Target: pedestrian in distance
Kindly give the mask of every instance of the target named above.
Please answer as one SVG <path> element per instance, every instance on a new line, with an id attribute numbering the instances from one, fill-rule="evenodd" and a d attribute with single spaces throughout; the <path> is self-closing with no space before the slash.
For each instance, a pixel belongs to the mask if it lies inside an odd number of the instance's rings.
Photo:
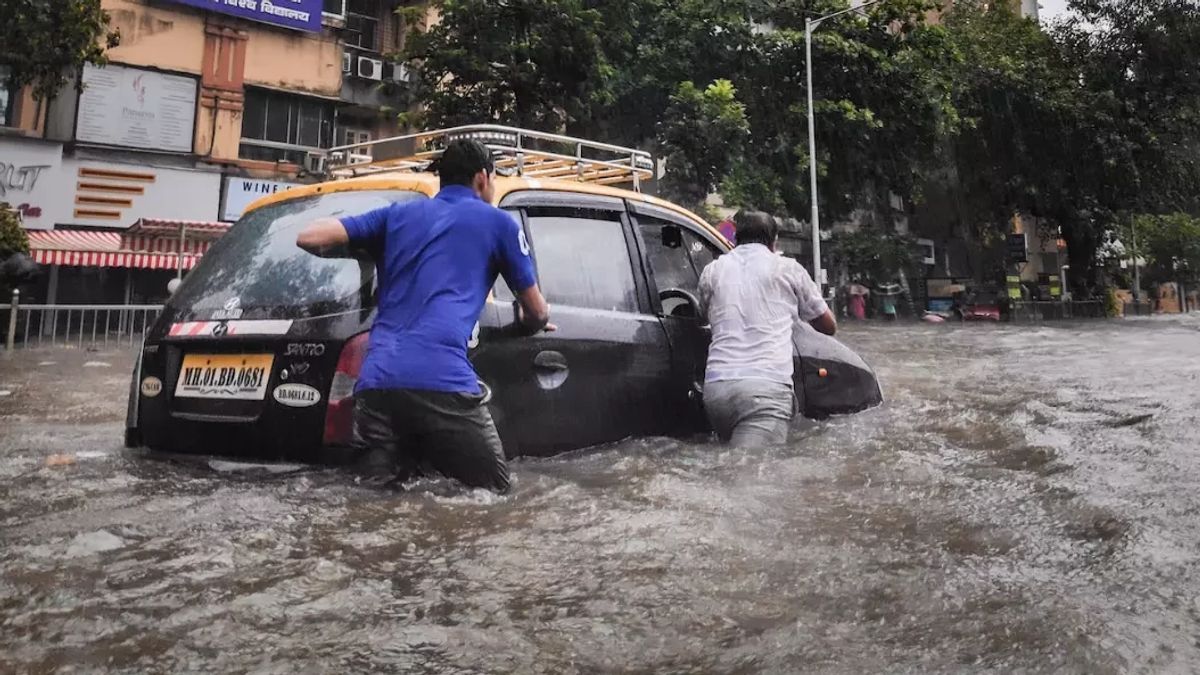
<path id="1" fill-rule="evenodd" d="M 355 390 L 355 434 L 360 444 L 360 468 L 400 483 L 414 477 L 425 465 L 468 486 L 507 492 L 511 483 L 502 445 L 474 368 L 468 358 L 468 342 L 498 273 L 502 275 L 517 299 L 519 322 L 529 334 L 555 329 L 549 321 L 549 308 L 538 286 L 525 235 L 516 219 L 494 206 L 494 165 L 489 148 L 475 140 L 457 140 L 450 143 L 431 169 L 439 174 L 442 188 L 434 198 L 400 202 L 353 217 L 317 219 L 299 234 L 297 245 L 314 254 L 328 256 L 352 255 L 356 251 L 377 251 L 378 313 L 370 333 L 367 352 Z"/>
<path id="2" fill-rule="evenodd" d="M 764 446 L 783 443 L 800 404 L 793 383 L 793 329 L 797 319 L 807 322 L 819 332 L 833 336 L 838 326 L 817 284 L 796 260 L 775 254 L 779 227 L 774 218 L 762 212 L 739 212 L 736 217 L 738 246 L 703 269 L 699 285 L 699 299 L 713 331 L 707 363 L 703 400 L 710 423 L 722 441 L 740 447 Z"/>

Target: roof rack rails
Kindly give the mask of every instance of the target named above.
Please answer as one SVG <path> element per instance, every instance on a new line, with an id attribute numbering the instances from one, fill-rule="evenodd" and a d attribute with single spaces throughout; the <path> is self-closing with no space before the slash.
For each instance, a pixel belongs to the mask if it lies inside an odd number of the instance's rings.
<path id="1" fill-rule="evenodd" d="M 641 191 L 641 182 L 654 177 L 654 162 L 649 152 L 572 137 L 498 125 L 467 125 L 351 144 L 309 153 L 310 170 L 337 178 L 342 178 L 408 171 L 425 171 L 451 141 L 466 138 L 479 140 L 494 152 L 497 173 L 540 179 L 574 180 L 599 184 L 632 184 L 634 190 Z"/>

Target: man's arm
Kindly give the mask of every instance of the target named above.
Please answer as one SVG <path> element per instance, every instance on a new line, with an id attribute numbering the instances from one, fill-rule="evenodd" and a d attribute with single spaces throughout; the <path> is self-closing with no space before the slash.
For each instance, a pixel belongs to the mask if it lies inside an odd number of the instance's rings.
<path id="1" fill-rule="evenodd" d="M 297 246 L 315 255 L 323 257 L 337 257 L 348 253 L 349 236 L 345 227 L 339 219 L 329 217 L 315 220 L 299 233 L 297 240 Z"/>
<path id="2" fill-rule="evenodd" d="M 518 318 L 523 327 L 531 333 L 536 333 L 541 331 L 552 332 L 556 330 L 556 326 L 549 323 L 549 306 L 538 286 L 534 285 L 517 294 Z"/>
<path id="3" fill-rule="evenodd" d="M 817 331 L 826 335 L 832 336 L 836 334 L 837 328 L 836 319 L 821 294 L 820 286 L 816 284 L 806 270 L 798 263 L 793 261 L 791 265 L 791 272 L 790 277 L 798 299 L 798 312 L 801 319 L 805 321 Z"/>
<path id="4" fill-rule="evenodd" d="M 837 328 L 837 322 L 832 312 L 828 308 L 822 315 L 808 322 L 815 330 L 826 335 L 832 336 L 836 334 Z"/>
<path id="5" fill-rule="evenodd" d="M 549 306 L 539 288 L 528 245 L 521 225 L 512 214 L 496 210 L 496 224 L 499 234 L 497 245 L 501 274 L 516 297 L 517 319 L 521 326 L 532 334 L 542 331 L 553 331 L 557 328 L 549 322 Z"/>
<path id="6" fill-rule="evenodd" d="M 354 216 L 342 218 L 327 217 L 316 219 L 299 233 L 296 245 L 310 253 L 323 257 L 353 257 L 355 252 L 351 250 L 352 245 L 355 249 L 367 247 L 374 242 L 381 242 L 386 232 L 393 204 Z"/>

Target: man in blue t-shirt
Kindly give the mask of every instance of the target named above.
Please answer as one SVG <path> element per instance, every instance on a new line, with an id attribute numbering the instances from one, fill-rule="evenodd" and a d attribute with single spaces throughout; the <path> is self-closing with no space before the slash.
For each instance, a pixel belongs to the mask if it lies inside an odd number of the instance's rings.
<path id="1" fill-rule="evenodd" d="M 549 308 L 539 289 L 525 236 L 518 220 L 494 206 L 494 167 L 489 149 L 478 141 L 458 140 L 450 143 L 435 165 L 443 188 L 434 198 L 398 203 L 353 217 L 319 219 L 298 235 L 297 246 L 317 255 L 336 255 L 348 247 L 372 251 L 377 263 L 378 311 L 356 388 L 355 426 L 369 470 L 393 473 L 404 482 L 426 465 L 469 486 L 504 492 L 509 488 L 509 477 L 502 446 L 468 355 L 468 342 L 497 275 L 501 274 L 517 298 L 521 323 L 530 334 L 555 328 L 548 323 Z"/>

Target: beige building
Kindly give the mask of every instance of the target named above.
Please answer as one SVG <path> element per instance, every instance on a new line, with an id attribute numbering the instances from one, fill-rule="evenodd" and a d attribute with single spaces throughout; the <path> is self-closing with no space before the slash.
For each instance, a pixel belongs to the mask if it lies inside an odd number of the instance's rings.
<path id="1" fill-rule="evenodd" d="M 158 292 L 139 293 L 134 263 L 146 257 L 108 254 L 148 239 L 131 233 L 168 232 L 172 223 L 204 232 L 236 220 L 253 198 L 316 179 L 305 168 L 309 151 L 396 134 L 410 73 L 392 62 L 410 28 L 397 10 L 409 5 L 426 6 L 425 0 L 244 0 L 220 3 L 209 0 L 102 0 L 122 43 L 108 52 L 108 67 L 84 66 L 77 75 L 83 93 L 67 86 L 51 101 L 36 101 L 30 93 L 0 86 L 0 199 L 21 213 L 40 261 L 53 267 L 46 299 L 63 301 L 58 289 L 60 272 L 85 279 L 105 270 L 66 269 L 123 266 L 125 298 L 157 298 Z M 80 281 L 81 296 L 66 301 L 113 301 L 107 281 Z M 65 255 L 65 249 L 101 246 L 105 255 Z M 184 243 L 187 251 L 202 254 L 206 241 Z M 189 268 L 196 258 L 179 254 L 176 267 Z M 148 289 L 157 289 L 163 280 L 147 271 Z M 172 253 L 169 241 L 151 243 L 157 252 Z"/>

